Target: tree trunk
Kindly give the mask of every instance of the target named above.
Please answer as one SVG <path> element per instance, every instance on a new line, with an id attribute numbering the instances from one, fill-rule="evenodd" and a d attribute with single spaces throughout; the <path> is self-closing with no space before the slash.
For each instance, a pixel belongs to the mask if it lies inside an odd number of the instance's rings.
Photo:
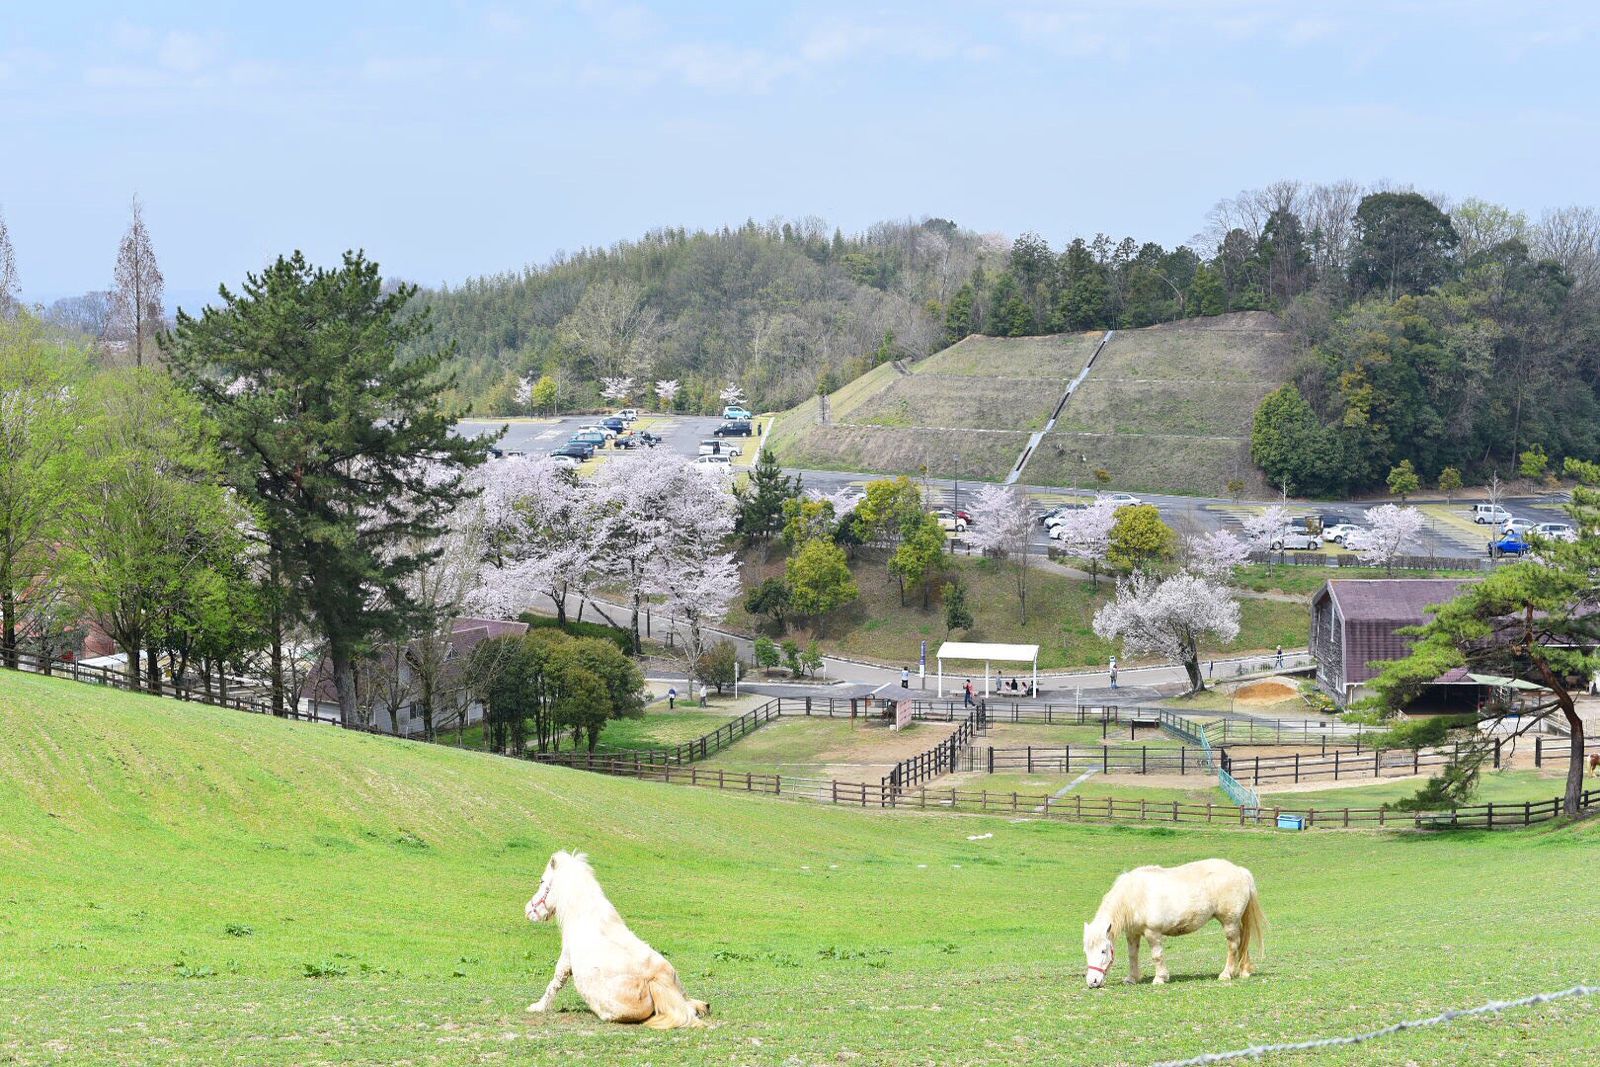
<path id="1" fill-rule="evenodd" d="M 18 669 L 16 626 L 16 602 L 14 592 L 10 586 L 9 580 L 2 580 L 0 584 L 0 627 L 3 627 L 3 635 L 0 635 L 0 642 L 3 646 L 4 666 L 11 669 Z"/>
<path id="2" fill-rule="evenodd" d="M 1585 754 L 1585 737 L 1583 720 L 1578 716 L 1570 700 L 1563 701 L 1562 710 L 1570 730 L 1569 763 L 1562 810 L 1568 815 L 1578 815 L 1583 785 Z"/>
<path id="3" fill-rule="evenodd" d="M 434 701 L 433 682 L 430 671 L 423 672 L 420 689 L 420 708 L 424 724 L 424 736 L 426 740 L 431 741 L 435 740 L 434 715 L 433 705 Z"/>
<path id="4" fill-rule="evenodd" d="M 640 634 L 641 594 L 636 591 L 632 599 L 631 618 L 632 650 L 636 656 L 642 653 L 642 642 Z"/>
<path id="5" fill-rule="evenodd" d="M 348 651 L 336 643 L 330 649 L 330 657 L 336 698 L 339 706 L 340 720 L 345 726 L 357 724 L 354 669 L 352 659 Z"/>
<path id="6" fill-rule="evenodd" d="M 1192 694 L 1202 692 L 1205 688 L 1203 679 L 1199 665 L 1197 655 L 1184 658 L 1184 666 L 1188 677 L 1190 688 L 1188 693 Z"/>
<path id="7" fill-rule="evenodd" d="M 163 691 L 158 649 L 153 645 L 146 649 L 146 673 L 149 692 L 154 695 L 162 695 Z"/>
<path id="8" fill-rule="evenodd" d="M 566 628 L 566 614 L 565 603 L 567 592 L 566 587 L 562 588 L 549 594 L 554 604 L 558 627 L 562 629 Z"/>

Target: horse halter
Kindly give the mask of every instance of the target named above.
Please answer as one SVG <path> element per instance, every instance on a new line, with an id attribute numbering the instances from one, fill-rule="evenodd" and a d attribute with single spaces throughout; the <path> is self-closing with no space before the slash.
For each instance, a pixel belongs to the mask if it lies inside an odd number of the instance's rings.
<path id="1" fill-rule="evenodd" d="M 1103 979 L 1114 964 L 1115 958 L 1115 948 L 1113 943 L 1109 949 L 1109 956 L 1107 964 L 1104 967 L 1092 964 L 1087 965 L 1086 970 L 1099 972 Z"/>

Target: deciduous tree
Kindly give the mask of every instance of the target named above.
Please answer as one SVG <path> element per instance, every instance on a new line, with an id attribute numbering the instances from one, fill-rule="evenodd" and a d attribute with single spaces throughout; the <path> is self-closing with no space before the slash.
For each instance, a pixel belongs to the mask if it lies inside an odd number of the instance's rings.
<path id="1" fill-rule="evenodd" d="M 1097 635 L 1107 640 L 1120 640 L 1126 655 L 1155 655 L 1184 664 L 1192 693 L 1205 689 L 1199 665 L 1199 646 L 1206 637 L 1226 644 L 1238 636 L 1240 609 L 1227 587 L 1198 575 L 1181 572 L 1162 580 L 1140 572 L 1118 582 L 1116 598 L 1099 608 L 1092 625 Z"/>
<path id="2" fill-rule="evenodd" d="M 1136 571 L 1149 570 L 1169 558 L 1175 550 L 1177 541 L 1174 531 L 1161 520 L 1158 509 L 1153 505 L 1141 504 L 1118 507 L 1111 531 L 1107 558 L 1114 565 Z"/>
<path id="3" fill-rule="evenodd" d="M 1019 602 L 1020 621 L 1026 625 L 1028 583 L 1031 555 L 1029 550 L 1035 526 L 1031 505 L 1023 494 L 1013 486 L 985 485 L 979 489 L 974 502 L 972 516 L 973 521 L 966 535 L 968 541 L 986 554 L 1005 560 L 1012 568 Z"/>
<path id="4" fill-rule="evenodd" d="M 114 271 L 113 323 L 116 336 L 125 343 L 137 366 L 143 365 L 147 347 L 153 347 L 156 336 L 163 328 L 165 317 L 163 304 L 164 280 L 158 265 L 150 235 L 143 218 L 141 204 L 136 196 L 132 202 L 132 215 L 129 227 L 120 244 Z"/>

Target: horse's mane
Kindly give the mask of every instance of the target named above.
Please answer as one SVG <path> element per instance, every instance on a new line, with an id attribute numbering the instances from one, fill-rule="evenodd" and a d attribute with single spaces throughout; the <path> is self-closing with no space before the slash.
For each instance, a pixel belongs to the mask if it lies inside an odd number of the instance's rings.
<path id="1" fill-rule="evenodd" d="M 551 894 L 556 907 L 556 914 L 559 922 L 585 914 L 615 912 L 599 883 L 586 854 L 562 852 L 555 853 L 553 861 L 556 865 L 557 875 L 551 887 Z"/>
<path id="2" fill-rule="evenodd" d="M 1116 940 L 1129 925 L 1132 918 L 1131 887 L 1129 875 L 1134 872 L 1126 872 L 1115 881 L 1112 887 L 1103 897 L 1094 919 L 1096 923 L 1110 922 L 1111 926 L 1111 939 Z"/>

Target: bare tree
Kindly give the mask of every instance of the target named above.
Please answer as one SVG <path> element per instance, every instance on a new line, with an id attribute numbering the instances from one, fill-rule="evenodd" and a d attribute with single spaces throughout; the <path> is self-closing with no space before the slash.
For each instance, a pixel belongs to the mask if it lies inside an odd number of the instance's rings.
<path id="1" fill-rule="evenodd" d="M 14 315 L 20 306 L 20 286 L 18 278 L 14 250 L 3 215 L 0 215 L 0 317 L 8 318 Z"/>
<path id="2" fill-rule="evenodd" d="M 1600 211 L 1590 207 L 1573 206 L 1545 212 L 1533 232 L 1534 251 L 1541 257 L 1555 260 L 1572 279 L 1578 291 L 1591 290 L 1600 280 Z"/>
<path id="3" fill-rule="evenodd" d="M 132 219 L 120 245 L 114 273 L 113 333 L 127 344 L 137 366 L 143 366 L 145 343 L 152 340 L 164 321 L 163 300 L 164 280 L 157 263 L 149 232 L 143 219 L 141 204 L 136 196 L 132 202 Z"/>
<path id="4" fill-rule="evenodd" d="M 595 377 L 620 377 L 642 371 L 647 365 L 660 330 L 658 312 L 645 304 L 645 290 L 634 282 L 608 279 L 591 284 L 572 311 L 560 324 L 558 336 L 565 347 L 587 360 Z"/>

